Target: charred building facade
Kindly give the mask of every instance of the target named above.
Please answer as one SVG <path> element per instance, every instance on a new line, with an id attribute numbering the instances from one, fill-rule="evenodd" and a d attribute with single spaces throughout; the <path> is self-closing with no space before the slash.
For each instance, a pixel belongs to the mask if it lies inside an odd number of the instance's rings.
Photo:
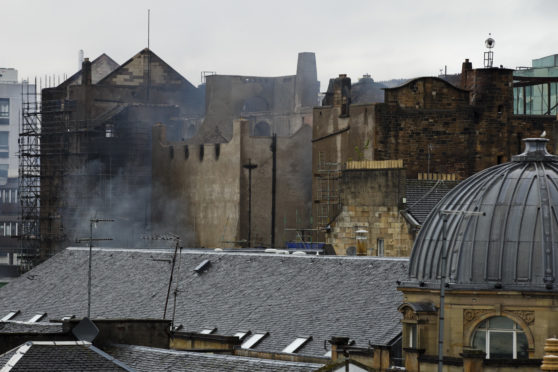
<path id="1" fill-rule="evenodd" d="M 43 90 L 42 103 L 40 225 L 42 258 L 55 253 L 88 231 L 90 218 L 110 218 L 115 220 L 112 238 L 125 246 L 149 229 L 151 208 L 151 138 L 153 124 L 163 121 L 169 128 L 169 136 L 180 137 L 182 129 L 187 118 L 203 116 L 203 96 L 200 91 L 150 50 L 146 48 L 120 66 L 104 54 L 93 62 L 85 60 L 81 71 L 57 87 Z"/>
<path id="2" fill-rule="evenodd" d="M 317 102 L 319 86 L 314 53 L 300 53 L 296 75 L 276 77 L 207 76 L 206 83 L 196 88 L 149 49 L 145 49 L 120 66 L 105 55 L 91 62 L 85 59 L 82 70 L 57 87 L 43 90 L 42 103 L 40 218 L 41 258 L 46 258 L 89 232 L 90 219 L 107 218 L 115 220 L 101 233 L 126 247 L 152 244 L 141 238 L 152 233 L 171 232 L 178 234 L 189 244 L 210 247 L 220 246 L 222 240 L 262 245 L 282 244 L 285 227 L 295 227 L 297 223 L 311 226 L 311 138 L 312 108 Z M 231 194 L 237 218 L 221 209 L 221 201 Z M 225 176 L 233 170 L 231 162 L 239 162 L 239 174 Z M 243 129 L 234 130 L 233 121 L 240 118 Z M 289 208 L 290 212 L 270 213 L 274 209 Z M 152 141 L 155 124 L 160 124 L 155 131 L 156 141 Z M 235 234 L 218 233 L 233 229 Z M 247 164 L 255 167 L 248 172 Z M 179 161 L 188 162 L 184 168 Z"/>
<path id="3" fill-rule="evenodd" d="M 414 208 L 421 210 L 421 197 L 412 196 L 398 187 L 386 188 L 383 192 L 390 193 L 390 189 L 398 193 L 398 200 L 387 205 L 378 205 L 371 210 L 359 210 L 357 205 L 349 205 L 353 210 L 347 210 L 347 197 L 344 192 L 352 189 L 342 186 L 347 174 L 361 168 L 361 177 L 372 177 L 382 184 L 392 184 L 395 178 L 405 183 L 423 181 L 441 184 L 461 180 L 483 169 L 510 160 L 512 154 L 520 152 L 522 138 L 538 135 L 545 130 L 550 138 L 549 150 L 554 152 L 556 148 L 556 118 L 552 116 L 513 115 L 513 70 L 502 68 L 474 69 L 467 59 L 463 64 L 459 87 L 435 77 L 425 77 L 412 80 L 399 87 L 385 89 L 385 102 L 374 104 L 351 104 L 351 81 L 343 74 L 331 84 L 322 106 L 314 109 L 313 144 L 313 191 L 315 226 L 330 232 L 323 238 L 340 247 L 338 253 L 344 253 L 347 247 L 356 244 L 355 226 L 360 226 L 369 233 L 366 240 L 368 254 L 380 251 L 380 245 L 385 255 L 409 255 L 415 232 L 422 225 L 418 214 L 413 212 L 406 199 L 415 198 Z M 350 161 L 366 161 L 371 163 L 348 167 Z M 384 161 L 401 161 L 401 166 L 387 166 Z M 343 216 L 349 212 L 353 214 L 350 224 L 343 220 Z M 384 168 L 386 173 L 379 178 L 378 168 Z M 431 200 L 427 189 L 423 200 Z M 384 197 L 385 204 L 393 198 Z M 398 242 L 407 242 L 403 248 Z"/>
<path id="4" fill-rule="evenodd" d="M 158 128 L 153 145 L 154 162 L 158 165 L 154 168 L 153 219 L 155 229 L 169 228 L 185 239 L 188 245 L 206 247 L 283 247 L 286 241 L 297 240 L 296 229 L 311 228 L 311 141 L 312 109 L 317 104 L 319 87 L 314 53 L 299 53 L 296 75 L 271 77 L 216 75 L 208 76 L 206 82 L 206 115 L 196 135 L 183 141 L 167 141 L 162 128 Z"/>

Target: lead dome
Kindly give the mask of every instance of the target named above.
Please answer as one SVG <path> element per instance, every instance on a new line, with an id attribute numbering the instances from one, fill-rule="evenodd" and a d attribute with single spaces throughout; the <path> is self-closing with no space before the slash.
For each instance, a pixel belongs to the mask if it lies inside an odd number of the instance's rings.
<path id="1" fill-rule="evenodd" d="M 402 286 L 439 288 L 442 263 L 443 229 L 443 215 L 447 217 L 446 228 L 448 253 L 446 270 L 446 281 L 450 288 L 491 289 L 508 289 L 533 291 L 542 290 L 547 291 L 554 288 L 558 259 L 558 157 L 548 153 L 546 147 L 547 139 L 541 138 L 525 139 L 525 152 L 512 157 L 511 162 L 491 167 L 468 178 L 446 195 L 431 213 L 417 236 L 410 259 L 409 281 Z"/>

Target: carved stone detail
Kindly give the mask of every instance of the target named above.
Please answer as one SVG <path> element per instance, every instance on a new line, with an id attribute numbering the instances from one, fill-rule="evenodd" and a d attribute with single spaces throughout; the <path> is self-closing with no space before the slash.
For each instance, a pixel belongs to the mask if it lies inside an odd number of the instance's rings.
<path id="1" fill-rule="evenodd" d="M 464 309 L 463 317 L 464 321 L 464 326 L 466 326 L 478 319 L 481 316 L 492 311 L 494 311 L 490 309 Z"/>
<path id="2" fill-rule="evenodd" d="M 405 320 L 417 320 L 417 317 L 413 310 L 410 308 L 405 308 L 403 311 L 403 316 Z"/>
<path id="3" fill-rule="evenodd" d="M 512 310 L 508 312 L 520 318 L 528 325 L 529 325 L 533 324 L 535 320 L 535 316 L 533 311 L 521 310 Z"/>

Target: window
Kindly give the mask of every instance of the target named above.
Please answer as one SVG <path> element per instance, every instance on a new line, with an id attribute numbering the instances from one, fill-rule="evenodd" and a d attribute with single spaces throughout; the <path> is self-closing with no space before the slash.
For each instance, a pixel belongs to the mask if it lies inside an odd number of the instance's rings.
<path id="1" fill-rule="evenodd" d="M 114 129 L 114 125 L 111 123 L 107 123 L 105 126 L 105 138 L 111 138 L 115 137 Z"/>
<path id="2" fill-rule="evenodd" d="M 417 348 L 417 324 L 408 324 L 408 338 L 409 342 L 408 347 L 411 348 Z"/>
<path id="3" fill-rule="evenodd" d="M 282 350 L 282 352 L 287 353 L 294 353 L 298 351 L 303 345 L 312 339 L 311 337 L 305 337 L 298 337 L 286 347 Z"/>
<path id="4" fill-rule="evenodd" d="M 0 158 L 8 158 L 9 156 L 9 132 L 5 131 L 1 131 L 3 132 L 0 132 Z"/>
<path id="5" fill-rule="evenodd" d="M 0 125 L 9 125 L 9 99 L 4 98 L 0 98 Z"/>
<path id="6" fill-rule="evenodd" d="M 383 257 L 384 255 L 384 240 L 380 238 L 378 239 L 377 240 L 377 250 L 378 256 Z"/>
<path id="7" fill-rule="evenodd" d="M 204 334 L 208 335 L 213 333 L 218 329 L 216 328 L 207 328 L 200 331 L 200 334 Z"/>
<path id="8" fill-rule="evenodd" d="M 248 338 L 247 340 L 242 343 L 241 348 L 248 349 L 249 349 L 255 346 L 265 337 L 269 334 L 267 333 L 258 332 Z"/>
<path id="9" fill-rule="evenodd" d="M 480 350 L 485 351 L 487 359 L 528 359 L 528 342 L 525 334 L 519 325 L 510 319 L 502 316 L 496 316 L 488 319 L 482 322 L 477 328 L 473 334 L 471 343 L 474 348 Z"/>

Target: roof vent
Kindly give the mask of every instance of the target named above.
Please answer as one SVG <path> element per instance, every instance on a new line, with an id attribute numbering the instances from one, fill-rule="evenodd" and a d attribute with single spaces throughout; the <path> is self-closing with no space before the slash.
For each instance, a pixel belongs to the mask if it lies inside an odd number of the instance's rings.
<path id="1" fill-rule="evenodd" d="M 196 273 L 200 274 L 206 271 L 207 271 L 211 264 L 210 260 L 205 260 L 201 262 L 194 270 Z"/>
<path id="2" fill-rule="evenodd" d="M 512 157 L 512 161 L 517 162 L 542 161 L 558 161 L 558 156 L 549 154 L 546 148 L 546 145 L 549 140 L 545 138 L 528 138 L 522 140 L 525 144 L 525 150 L 522 154 L 516 155 Z"/>

